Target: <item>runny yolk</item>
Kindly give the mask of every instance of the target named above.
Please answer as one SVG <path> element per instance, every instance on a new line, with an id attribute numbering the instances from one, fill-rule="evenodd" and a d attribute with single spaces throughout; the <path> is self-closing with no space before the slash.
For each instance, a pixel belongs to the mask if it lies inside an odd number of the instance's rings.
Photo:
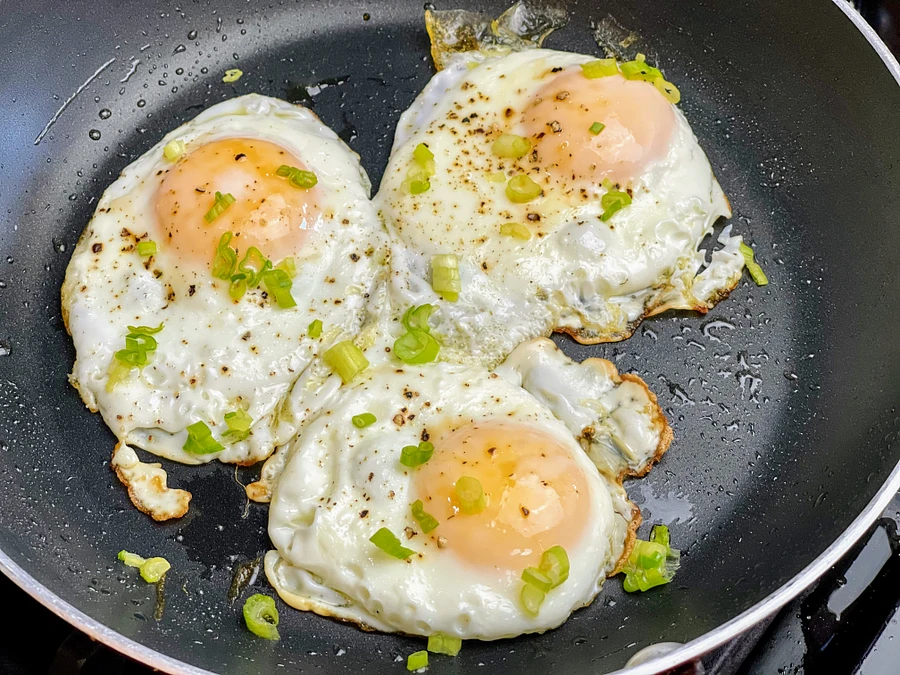
<path id="1" fill-rule="evenodd" d="M 524 135 L 530 138 L 538 154 L 538 164 L 561 183 L 582 182 L 599 183 L 604 177 L 622 186 L 640 176 L 650 164 L 666 154 L 675 124 L 675 114 L 670 104 L 652 84 L 636 80 L 627 80 L 619 75 L 588 79 L 579 70 L 562 73 L 543 87 L 523 113 Z M 596 121 L 606 126 L 599 134 L 593 134 L 588 130 Z"/>
<path id="2" fill-rule="evenodd" d="M 156 211 L 163 238 L 161 246 L 198 265 L 211 264 L 221 235 L 227 231 L 235 233 L 230 245 L 242 254 L 254 245 L 267 257 L 275 261 L 300 252 L 308 230 L 314 228 L 318 215 L 318 188 L 302 189 L 293 186 L 288 179 L 275 175 L 281 164 L 306 170 L 300 159 L 275 143 L 258 139 L 230 138 L 209 143 L 191 151 L 166 173 L 159 186 L 156 198 Z M 203 217 L 214 206 L 216 191 L 231 194 L 236 200 L 210 224 Z"/>
<path id="3" fill-rule="evenodd" d="M 581 538 L 591 511 L 586 477 L 566 447 L 546 432 L 526 425 L 502 422 L 487 422 L 466 426 L 434 441 L 435 453 L 429 461 L 415 470 L 413 499 L 421 499 L 425 510 L 439 521 L 439 527 L 430 533 L 433 538 L 443 537 L 447 542 L 438 542 L 471 566 L 517 572 L 526 567 L 539 564 L 543 550 L 559 544 L 571 552 Z M 481 513 L 468 515 L 460 511 L 454 487 L 461 476 L 475 477 L 484 489 L 487 505 Z"/>

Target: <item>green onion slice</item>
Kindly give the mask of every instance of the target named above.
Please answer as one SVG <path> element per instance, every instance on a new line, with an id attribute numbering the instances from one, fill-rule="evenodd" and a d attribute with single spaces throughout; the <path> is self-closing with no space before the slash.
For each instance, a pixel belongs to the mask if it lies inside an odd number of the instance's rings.
<path id="1" fill-rule="evenodd" d="M 356 415 L 351 418 L 352 423 L 355 427 L 360 429 L 365 428 L 375 423 L 377 420 L 376 416 L 371 413 L 367 412 Z"/>
<path id="2" fill-rule="evenodd" d="M 161 557 L 154 557 L 145 561 L 140 567 L 140 573 L 142 578 L 149 583 L 157 583 L 166 574 L 171 567 L 170 563 L 165 559 Z"/>
<path id="3" fill-rule="evenodd" d="M 487 502 L 481 483 L 475 477 L 464 476 L 456 481 L 454 489 L 459 507 L 462 512 L 468 515 L 475 515 L 481 513 L 486 508 Z"/>
<path id="4" fill-rule="evenodd" d="M 461 649 L 462 643 L 461 639 L 445 635 L 439 633 L 428 637 L 427 652 L 444 654 L 450 656 L 456 656 Z"/>
<path id="5" fill-rule="evenodd" d="M 185 141 L 178 139 L 169 142 L 164 146 L 163 153 L 166 160 L 173 162 L 177 161 L 185 152 Z"/>
<path id="6" fill-rule="evenodd" d="M 747 270 L 754 282 L 759 286 L 764 286 L 768 284 L 768 280 L 761 266 L 756 262 L 753 249 L 745 243 L 741 243 L 740 247 L 740 251 L 743 256 Z"/>
<path id="7" fill-rule="evenodd" d="M 232 83 L 237 81 L 241 78 L 243 74 L 242 70 L 238 69 L 229 69 L 226 70 L 222 80 L 225 83 Z"/>
<path id="8" fill-rule="evenodd" d="M 531 142 L 526 138 L 517 135 L 504 133 L 499 136 L 492 144 L 492 153 L 498 157 L 508 159 L 516 159 L 524 156 L 531 150 Z"/>
<path id="9" fill-rule="evenodd" d="M 605 128 L 605 124 L 598 122 L 594 122 L 589 128 L 589 132 L 593 135 L 597 135 L 602 132 Z"/>
<path id="10" fill-rule="evenodd" d="M 188 436 L 183 448 L 186 453 L 197 455 L 204 455 L 219 452 L 225 448 L 212 436 L 210 428 L 201 420 L 190 425 L 186 428 Z"/>
<path id="11" fill-rule="evenodd" d="M 409 184 L 409 188 L 410 194 L 415 195 L 424 193 L 430 189 L 430 181 L 426 180 L 412 180 Z"/>
<path id="12" fill-rule="evenodd" d="M 109 378 L 106 385 L 107 391 L 111 391 L 116 385 L 130 374 L 133 368 L 141 369 L 148 364 L 158 345 L 156 339 L 151 336 L 158 333 L 163 329 L 164 323 L 156 327 L 140 326 L 128 326 L 125 341 L 125 348 L 115 352 L 109 370 Z"/>
<path id="13" fill-rule="evenodd" d="M 158 247 L 156 241 L 144 241 L 137 244 L 137 250 L 138 254 L 142 257 L 148 257 L 154 255 L 158 252 Z"/>
<path id="14" fill-rule="evenodd" d="M 345 340 L 335 344 L 323 354 L 323 358 L 341 378 L 345 384 L 349 382 L 359 373 L 366 369 L 369 363 L 362 351 L 350 340 Z"/>
<path id="15" fill-rule="evenodd" d="M 417 446 L 409 445 L 402 448 L 400 462 L 403 465 L 410 468 L 414 468 L 427 462 L 432 456 L 434 452 L 434 446 L 430 442 L 422 441 Z"/>
<path id="16" fill-rule="evenodd" d="M 212 275 L 216 278 L 224 280 L 230 280 L 235 271 L 237 263 L 237 254 L 234 249 L 230 248 L 229 243 L 233 237 L 233 233 L 229 231 L 221 235 L 216 251 L 212 268 Z"/>
<path id="17" fill-rule="evenodd" d="M 445 299 L 452 302 L 457 301 L 461 288 L 461 281 L 459 269 L 459 258 L 454 254 L 442 254 L 432 256 L 432 288 Z"/>
<path id="18" fill-rule="evenodd" d="M 550 577 L 538 568 L 534 567 L 528 567 L 523 571 L 521 579 L 527 584 L 530 584 L 538 588 L 545 593 L 549 592 L 553 587 L 553 582 Z"/>
<path id="19" fill-rule="evenodd" d="M 626 575 L 623 587 L 627 592 L 644 591 L 654 587 L 668 583 L 672 580 L 680 564 L 680 552 L 670 547 L 668 528 L 662 525 L 655 525 L 651 532 L 650 541 L 637 540 L 622 570 Z"/>
<path id="20" fill-rule="evenodd" d="M 424 506 L 422 500 L 416 500 L 411 506 L 412 514 L 417 523 L 426 535 L 438 527 L 439 523 L 432 515 L 424 511 Z"/>
<path id="21" fill-rule="evenodd" d="M 425 304 L 418 306 L 410 306 L 404 314 L 401 321 L 408 331 L 419 330 L 426 332 L 430 332 L 430 325 L 428 320 L 434 308 L 432 304 Z"/>
<path id="22" fill-rule="evenodd" d="M 434 155 L 430 149 L 424 143 L 420 143 L 414 148 L 413 157 L 415 162 L 430 175 L 434 175 L 435 171 Z"/>
<path id="23" fill-rule="evenodd" d="M 268 294 L 274 297 L 277 304 L 280 308 L 285 309 L 291 308 L 296 306 L 296 302 L 291 294 L 292 282 L 288 274 L 283 269 L 273 269 L 264 272 L 262 276 L 263 283 Z"/>
<path id="24" fill-rule="evenodd" d="M 296 267 L 296 260 L 292 257 L 284 257 L 274 268 L 284 271 L 292 280 L 295 277 L 297 272 Z"/>
<path id="25" fill-rule="evenodd" d="M 644 60 L 637 59 L 621 64 L 621 70 L 622 74 L 626 79 L 633 80 L 639 80 L 652 83 L 658 79 L 664 79 L 660 70 L 647 64 Z"/>
<path id="26" fill-rule="evenodd" d="M 563 547 L 556 545 L 546 550 L 542 555 L 539 570 L 545 574 L 550 580 L 552 584 L 553 589 L 565 582 L 569 575 L 570 566 L 567 554 Z"/>
<path id="27" fill-rule="evenodd" d="M 606 59 L 601 59 L 590 61 L 581 65 L 583 75 L 589 79 L 596 79 L 602 77 L 615 75 L 619 73 L 617 62 L 615 58 L 610 58 Z"/>
<path id="28" fill-rule="evenodd" d="M 520 597 L 522 606 L 525 612 L 531 616 L 537 616 L 541 606 L 545 598 L 546 593 L 536 586 L 528 583 L 523 585 Z"/>
<path id="29" fill-rule="evenodd" d="M 418 651 L 409 655 L 407 661 L 407 671 L 415 671 L 428 667 L 428 651 Z"/>
<path id="30" fill-rule="evenodd" d="M 415 365 L 433 362 L 437 358 L 440 348 L 440 344 L 431 334 L 421 330 L 410 330 L 395 340 L 393 347 L 394 354 L 402 361 L 408 364 Z"/>
<path id="31" fill-rule="evenodd" d="M 229 429 L 222 434 L 222 436 L 234 442 L 245 440 L 249 435 L 253 420 L 251 416 L 243 409 L 239 409 L 235 411 L 224 414 L 224 420 Z"/>
<path id="32" fill-rule="evenodd" d="M 677 104 L 680 102 L 681 98 L 680 90 L 673 84 L 662 78 L 660 78 L 652 82 L 658 91 L 672 104 Z"/>
<path id="33" fill-rule="evenodd" d="M 308 330 L 308 336 L 312 339 L 316 339 L 320 337 L 322 333 L 323 328 L 323 324 L 321 320 L 317 319 L 309 323 Z"/>
<path id="34" fill-rule="evenodd" d="M 277 628 L 279 621 L 279 615 L 274 601 L 271 597 L 261 594 L 254 594 L 247 598 L 243 607 L 243 616 L 248 629 L 257 636 L 270 640 L 279 640 L 279 635 Z"/>
<path id="35" fill-rule="evenodd" d="M 139 568 L 147 561 L 142 557 L 124 550 L 121 550 L 118 554 L 117 558 L 128 566 Z"/>
<path id="36" fill-rule="evenodd" d="M 250 247 L 238 267 L 238 271 L 246 276 L 247 283 L 249 288 L 254 288 L 259 285 L 265 272 L 272 269 L 272 263 L 255 247 Z"/>
<path id="37" fill-rule="evenodd" d="M 406 548 L 401 545 L 400 541 L 391 531 L 383 527 L 370 537 L 370 542 L 386 553 L 398 559 L 405 560 L 415 553 L 413 550 Z"/>
<path id="38" fill-rule="evenodd" d="M 600 217 L 602 221 L 606 222 L 616 213 L 633 202 L 629 193 L 613 189 L 609 189 L 601 198 L 601 206 L 604 210 Z"/>
<path id="39" fill-rule="evenodd" d="M 308 189 L 314 187 L 318 181 L 316 174 L 310 171 L 301 169 L 287 165 L 281 165 L 276 171 L 276 175 L 288 178 L 290 183 L 295 187 L 302 189 Z"/>
<path id="40" fill-rule="evenodd" d="M 542 195 L 542 188 L 526 174 L 518 174 L 509 180 L 506 187 L 506 193 L 508 198 L 515 203 L 526 203 Z"/>
<path id="41" fill-rule="evenodd" d="M 414 195 L 424 193 L 430 189 L 430 178 L 435 174 L 436 170 L 434 159 L 434 155 L 431 151 L 424 143 L 420 143 L 414 148 L 413 155 L 413 164 L 408 170 L 406 179 L 404 183 L 409 192 Z"/>
<path id="42" fill-rule="evenodd" d="M 228 208 L 237 200 L 229 193 L 224 194 L 217 191 L 215 195 L 214 205 L 210 209 L 205 215 L 204 218 L 207 223 L 211 223 L 215 220 Z"/>
<path id="43" fill-rule="evenodd" d="M 237 303 L 245 294 L 248 287 L 247 278 L 247 274 L 241 272 L 231 276 L 231 283 L 229 287 L 229 296 Z"/>
<path id="44" fill-rule="evenodd" d="M 500 230 L 500 234 L 503 236 L 508 236 L 519 240 L 526 241 L 530 240 L 532 236 L 531 231 L 523 224 L 512 222 L 502 223 Z"/>

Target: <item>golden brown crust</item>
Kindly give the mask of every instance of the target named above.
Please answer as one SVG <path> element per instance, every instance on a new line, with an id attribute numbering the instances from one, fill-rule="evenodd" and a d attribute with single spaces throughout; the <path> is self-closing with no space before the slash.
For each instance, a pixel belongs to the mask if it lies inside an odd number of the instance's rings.
<path id="1" fill-rule="evenodd" d="M 635 471 L 624 469 L 617 478 L 620 485 L 625 478 L 645 476 L 662 457 L 668 449 L 674 437 L 673 431 L 659 404 L 656 396 L 639 376 L 628 373 L 621 375 L 621 379 L 641 386 L 647 393 L 651 406 L 651 420 L 654 427 L 659 429 L 659 440 L 653 457 L 639 470 Z"/>
<path id="2" fill-rule="evenodd" d="M 160 469 L 160 473 L 149 479 L 149 488 L 156 494 L 163 494 L 167 492 L 173 492 L 178 494 L 178 508 L 164 511 L 156 509 L 145 501 L 134 482 L 129 477 L 126 468 L 119 465 L 116 461 L 116 456 L 123 442 L 119 441 L 115 447 L 110 465 L 120 481 L 126 488 L 131 502 L 137 509 L 153 518 L 156 522 L 161 522 L 182 517 L 187 513 L 192 495 L 187 491 L 167 487 L 165 473 Z"/>
<path id="3" fill-rule="evenodd" d="M 639 507 L 629 500 L 627 501 L 632 507 L 632 517 L 628 525 L 623 546 L 623 551 L 615 566 L 611 572 L 607 574 L 607 578 L 611 578 L 622 571 L 634 547 L 637 536 L 637 531 L 642 523 L 642 515 Z"/>

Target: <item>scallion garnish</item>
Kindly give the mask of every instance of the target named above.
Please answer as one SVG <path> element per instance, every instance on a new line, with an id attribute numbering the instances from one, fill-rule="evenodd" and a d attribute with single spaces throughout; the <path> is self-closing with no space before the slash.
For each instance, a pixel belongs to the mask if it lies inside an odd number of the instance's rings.
<path id="1" fill-rule="evenodd" d="M 147 561 L 142 557 L 124 550 L 121 550 L 118 554 L 117 558 L 125 564 L 131 567 L 139 568 Z"/>
<path id="2" fill-rule="evenodd" d="M 627 79 L 632 80 L 639 80 L 652 83 L 658 79 L 664 79 L 660 70 L 647 64 L 644 59 L 636 59 L 632 61 L 622 63 L 620 67 L 622 75 Z"/>
<path id="3" fill-rule="evenodd" d="M 549 592 L 553 587 L 553 583 L 550 577 L 538 568 L 534 567 L 527 567 L 522 574 L 522 579 L 526 584 L 530 584 L 535 586 L 545 593 Z"/>
<path id="4" fill-rule="evenodd" d="M 222 80 L 225 83 L 232 83 L 237 81 L 241 78 L 243 74 L 242 70 L 238 69 L 229 69 L 226 70 Z"/>
<path id="5" fill-rule="evenodd" d="M 523 585 L 520 598 L 522 606 L 526 613 L 532 616 L 537 616 L 541 606 L 546 596 L 545 592 L 531 584 L 527 583 Z"/>
<path id="6" fill-rule="evenodd" d="M 245 622 L 249 630 L 259 637 L 270 640 L 279 640 L 279 635 L 277 628 L 279 621 L 279 615 L 274 601 L 271 597 L 261 594 L 254 594 L 247 598 L 242 611 Z"/>
<path id="7" fill-rule="evenodd" d="M 165 559 L 161 557 L 154 557 L 145 561 L 140 567 L 140 573 L 142 578 L 149 583 L 156 583 L 164 576 L 171 567 L 170 563 Z"/>
<path id="8" fill-rule="evenodd" d="M 407 671 L 416 671 L 428 667 L 428 651 L 418 651 L 409 655 L 407 661 Z"/>
<path id="9" fill-rule="evenodd" d="M 323 324 L 321 320 L 317 319 L 309 323 L 308 330 L 308 336 L 312 339 L 316 339 L 320 337 L 322 333 L 323 328 Z"/>
<path id="10" fill-rule="evenodd" d="M 593 135 L 597 135 L 604 130 L 605 126 L 602 122 L 594 122 L 589 128 L 589 132 Z"/>
<path id="11" fill-rule="evenodd" d="M 224 280 L 230 280 L 235 271 L 237 263 L 237 252 L 229 246 L 230 242 L 234 235 L 232 231 L 226 231 L 220 238 L 216 251 L 212 267 L 212 275 L 217 278 Z"/>
<path id="12" fill-rule="evenodd" d="M 523 224 L 512 222 L 502 223 L 500 230 L 500 234 L 503 236 L 508 236 L 519 240 L 526 241 L 530 240 L 532 236 L 530 230 Z"/>
<path id="13" fill-rule="evenodd" d="M 207 223 L 211 223 L 215 220 L 228 208 L 237 200 L 229 193 L 224 194 L 218 191 L 215 193 L 214 204 L 205 215 L 204 218 Z"/>
<path id="14" fill-rule="evenodd" d="M 284 257 L 276 266 L 275 264 L 275 269 L 283 270 L 292 280 L 296 275 L 296 263 L 294 257 Z"/>
<path id="15" fill-rule="evenodd" d="M 203 421 L 199 421 L 186 427 L 187 437 L 182 449 L 189 454 L 200 455 L 215 453 L 225 449 L 212 435 L 210 428 Z"/>
<path id="16" fill-rule="evenodd" d="M 413 468 L 425 463 L 431 458 L 434 452 L 434 446 L 430 442 L 422 441 L 417 446 L 411 445 L 403 447 L 401 452 L 400 463 L 406 467 Z"/>
<path id="17" fill-rule="evenodd" d="M 453 302 L 457 301 L 461 288 L 461 281 L 459 269 L 459 258 L 454 254 L 441 254 L 432 256 L 432 288 L 446 300 Z"/>
<path id="18" fill-rule="evenodd" d="M 149 257 L 155 255 L 158 251 L 157 245 L 155 241 L 143 241 L 137 243 L 137 250 L 138 254 L 142 257 Z"/>
<path id="19" fill-rule="evenodd" d="M 156 339 L 152 337 L 163 329 L 164 323 L 156 327 L 138 326 L 127 326 L 128 332 L 125 338 L 125 348 L 115 352 L 109 368 L 109 376 L 106 387 L 110 392 L 117 384 L 128 376 L 134 368 L 141 369 L 148 364 L 158 345 Z"/>
<path id="20" fill-rule="evenodd" d="M 367 412 L 356 415 L 351 418 L 352 423 L 355 427 L 360 429 L 365 428 L 375 423 L 377 420 L 376 416 L 371 413 Z"/>
<path id="21" fill-rule="evenodd" d="M 450 656 L 457 656 L 462 647 L 462 640 L 458 638 L 445 635 L 439 633 L 428 637 L 427 652 L 444 654 Z"/>
<path id="22" fill-rule="evenodd" d="M 350 340 L 344 340 L 334 345 L 323 354 L 323 358 L 341 378 L 345 384 L 349 382 L 359 373 L 366 369 L 369 363 L 362 351 Z"/>
<path id="23" fill-rule="evenodd" d="M 768 280 L 761 266 L 755 261 L 755 257 L 753 249 L 745 243 L 741 243 L 740 247 L 740 251 L 744 259 L 747 270 L 754 282 L 759 286 L 764 286 L 768 284 Z"/>
<path id="24" fill-rule="evenodd" d="M 288 274 L 283 269 L 272 269 L 262 273 L 262 280 L 268 294 L 274 297 L 277 305 L 283 309 L 288 309 L 296 306 L 296 302 L 291 294 L 292 282 Z"/>
<path id="25" fill-rule="evenodd" d="M 185 153 L 185 141 L 178 139 L 169 142 L 164 147 L 163 152 L 164 156 L 168 161 L 175 162 Z"/>
<path id="26" fill-rule="evenodd" d="M 399 539 L 386 527 L 382 527 L 370 537 L 370 542 L 389 555 L 402 560 L 407 559 L 416 552 L 402 546 Z"/>
<path id="27" fill-rule="evenodd" d="M 409 307 L 401 320 L 407 331 L 394 341 L 393 353 L 402 361 L 409 364 L 420 364 L 432 362 L 436 359 L 441 345 L 430 333 L 430 327 L 428 319 L 433 309 L 432 305 L 426 304 L 416 307 Z"/>
<path id="28" fill-rule="evenodd" d="M 246 292 L 248 287 L 247 280 L 247 274 L 240 272 L 230 277 L 229 296 L 236 302 L 240 301 Z"/>
<path id="29" fill-rule="evenodd" d="M 616 58 L 607 58 L 590 61 L 581 65 L 582 71 L 584 76 L 589 79 L 595 79 L 608 76 L 615 75 L 619 73 Z"/>
<path id="30" fill-rule="evenodd" d="M 253 420 L 249 414 L 243 408 L 238 410 L 224 414 L 224 420 L 228 428 L 222 435 L 225 438 L 234 442 L 238 442 L 246 439 L 249 435 Z"/>
<path id="31" fill-rule="evenodd" d="M 456 499 L 460 510 L 467 515 L 476 515 L 482 512 L 486 508 L 487 502 L 481 483 L 476 478 L 468 476 L 463 476 L 456 481 L 454 488 Z"/>
<path id="32" fill-rule="evenodd" d="M 538 568 L 542 572 L 551 580 L 553 589 L 565 582 L 568 578 L 570 569 L 568 556 L 564 548 L 558 545 L 556 545 L 544 551 Z"/>
<path id="33" fill-rule="evenodd" d="M 239 272 L 244 274 L 247 282 L 248 288 L 254 288 L 259 285 L 265 272 L 272 269 L 272 263 L 255 247 L 250 247 L 237 268 Z"/>
<path id="34" fill-rule="evenodd" d="M 542 188 L 526 174 L 518 174 L 509 180 L 506 187 L 506 195 L 513 203 L 526 203 L 542 195 Z"/>
<path id="35" fill-rule="evenodd" d="M 308 189 L 314 187 L 318 181 L 316 174 L 312 172 L 287 165 L 281 165 L 276 171 L 276 175 L 289 178 L 289 182 L 295 187 L 302 189 Z"/>
<path id="36" fill-rule="evenodd" d="M 432 304 L 424 304 L 419 306 L 411 306 L 404 314 L 401 321 L 407 330 L 421 330 L 426 332 L 430 332 L 431 327 L 429 323 L 429 318 L 434 308 Z"/>
<path id="37" fill-rule="evenodd" d="M 424 511 L 424 506 L 422 500 L 416 500 L 411 506 L 412 515 L 422 530 L 426 535 L 438 527 L 439 523 L 432 515 Z"/>
<path id="38" fill-rule="evenodd" d="M 624 590 L 628 592 L 643 591 L 670 582 L 673 578 L 680 564 L 680 552 L 670 547 L 668 527 L 662 525 L 655 525 L 651 531 L 650 541 L 637 540 L 622 570 L 626 575 L 623 586 Z"/>
<path id="39" fill-rule="evenodd" d="M 520 158 L 527 154 L 531 148 L 531 142 L 526 138 L 517 135 L 504 133 L 499 136 L 492 144 L 492 153 L 496 156 L 501 158 L 512 159 Z"/>
<path id="40" fill-rule="evenodd" d="M 436 167 L 433 154 L 429 148 L 424 143 L 420 143 L 415 148 L 413 152 L 413 164 L 408 170 L 404 184 L 411 194 L 420 194 L 426 191 L 430 188 L 430 178 L 436 173 Z"/>
<path id="41" fill-rule="evenodd" d="M 616 213 L 626 206 L 632 204 L 632 198 L 628 193 L 614 189 L 610 189 L 601 197 L 601 206 L 604 210 L 600 217 L 602 221 L 606 222 Z"/>

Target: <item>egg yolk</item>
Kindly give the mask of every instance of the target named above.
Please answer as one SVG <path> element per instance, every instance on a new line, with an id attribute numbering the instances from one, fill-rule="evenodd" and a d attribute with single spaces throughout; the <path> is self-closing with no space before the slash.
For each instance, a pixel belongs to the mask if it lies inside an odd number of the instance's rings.
<path id="1" fill-rule="evenodd" d="M 538 565 L 544 550 L 559 544 L 571 552 L 581 538 L 591 510 L 586 477 L 571 455 L 571 451 L 544 431 L 520 424 L 490 422 L 466 426 L 434 441 L 435 453 L 429 461 L 415 470 L 413 493 L 423 501 L 424 510 L 441 523 L 430 535 L 455 555 L 472 566 L 518 572 L 528 566 Z M 464 475 L 480 481 L 487 504 L 481 513 L 467 515 L 460 508 L 455 489 L 455 482 Z"/>
<path id="2" fill-rule="evenodd" d="M 640 176 L 651 163 L 665 155 L 675 126 L 675 114 L 671 105 L 651 83 L 637 80 L 627 80 L 619 75 L 588 79 L 579 70 L 562 73 L 542 88 L 523 113 L 524 135 L 530 138 L 537 153 L 539 165 L 561 183 L 578 182 L 599 183 L 604 177 L 622 186 Z M 595 135 L 589 129 L 597 121 L 605 127 Z"/>
<path id="3" fill-rule="evenodd" d="M 156 197 L 156 212 L 166 249 L 175 251 L 179 257 L 200 264 L 211 264 L 220 238 L 227 230 L 235 233 L 230 245 L 242 253 L 253 245 L 267 257 L 275 261 L 300 252 L 308 230 L 313 228 L 318 217 L 318 188 L 304 189 L 293 186 L 287 178 L 277 176 L 276 172 L 281 165 L 307 170 L 300 159 L 275 143 L 258 139 L 231 138 L 208 143 L 190 152 L 168 171 L 160 183 Z M 235 201 L 211 222 L 206 222 L 205 215 L 214 206 L 216 191 L 234 196 Z"/>

